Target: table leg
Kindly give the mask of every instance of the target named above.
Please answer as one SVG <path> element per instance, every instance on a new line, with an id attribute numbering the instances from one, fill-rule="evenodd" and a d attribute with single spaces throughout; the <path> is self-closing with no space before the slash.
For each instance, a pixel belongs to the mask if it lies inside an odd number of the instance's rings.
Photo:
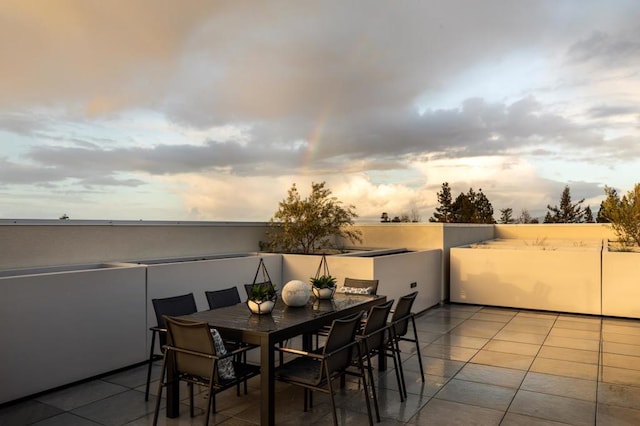
<path id="1" fill-rule="evenodd" d="M 261 370 L 260 375 L 261 379 L 261 425 L 268 425 L 270 426 L 275 424 L 275 394 L 274 371 L 274 343 L 266 336 L 262 339 L 261 346 Z"/>

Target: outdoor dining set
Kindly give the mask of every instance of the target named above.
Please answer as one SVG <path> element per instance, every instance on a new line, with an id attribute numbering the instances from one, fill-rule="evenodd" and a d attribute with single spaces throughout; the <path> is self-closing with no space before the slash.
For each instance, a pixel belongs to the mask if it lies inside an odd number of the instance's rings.
<path id="1" fill-rule="evenodd" d="M 208 399 L 203 424 L 208 424 L 212 412 L 216 412 L 216 394 L 235 387 L 237 395 L 247 394 L 247 380 L 260 375 L 260 422 L 264 425 L 275 425 L 275 382 L 279 381 L 301 387 L 304 393 L 304 412 L 313 405 L 313 391 L 325 393 L 329 396 L 334 426 L 338 424 L 334 394 L 348 375 L 357 377 L 361 384 L 370 424 L 381 421 L 371 358 L 377 356 L 377 368 L 384 371 L 388 357 L 393 363 L 400 402 L 408 397 L 403 371 L 400 341 L 414 342 L 420 364 L 421 378 L 425 380 L 412 307 L 419 292 L 413 292 L 394 301 L 377 294 L 378 280 L 347 279 L 335 294 L 325 300 L 311 296 L 304 306 L 290 307 L 279 296 L 270 314 L 253 314 L 242 301 L 237 286 L 205 293 L 209 306 L 208 310 L 198 312 L 193 293 L 152 300 L 158 326 L 153 327 L 145 396 L 148 401 L 153 362 L 160 356 L 154 350 L 158 339 L 163 360 L 153 424 L 157 424 L 163 392 L 166 392 L 166 417 L 179 417 L 179 381 L 187 382 L 190 396 L 190 416 L 194 416 L 193 385 L 205 386 Z M 259 362 L 251 362 L 246 355 L 251 351 L 259 351 Z M 272 283 L 255 283 L 246 287 L 248 295 L 252 286 Z"/>

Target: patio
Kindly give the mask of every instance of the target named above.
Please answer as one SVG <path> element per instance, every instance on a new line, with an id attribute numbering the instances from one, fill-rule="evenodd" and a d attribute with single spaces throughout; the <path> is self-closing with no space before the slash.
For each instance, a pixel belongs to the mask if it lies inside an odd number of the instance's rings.
<path id="1" fill-rule="evenodd" d="M 424 384 L 420 379 L 415 347 L 406 346 L 404 364 L 409 396 L 405 403 L 400 403 L 393 371 L 389 370 L 379 376 L 382 425 L 472 425 L 607 425 L 640 424 L 640 321 L 623 319 L 452 304 L 432 308 L 416 319 L 426 375 Z M 140 366 L 91 381 L 38 396 L 32 399 L 0 407 L 0 425 L 151 425 L 155 400 L 144 402 L 145 366 Z M 327 396 L 316 395 L 314 409 L 305 414 L 302 410 L 302 391 L 278 383 L 276 420 L 278 425 L 331 424 Z M 248 396 L 237 397 L 232 389 L 218 396 L 218 413 L 213 417 L 212 424 L 235 425 L 258 425 L 259 408 L 256 403 L 260 393 L 258 380 L 252 378 Z M 361 395 L 347 390 L 338 397 L 340 424 L 365 424 L 368 418 Z M 201 425 L 203 420 L 201 409 L 193 419 L 189 417 L 186 399 L 179 419 L 166 419 L 162 411 L 159 424 L 174 425 Z M 201 408 L 204 400 L 200 396 L 195 403 Z M 358 386 L 356 382 L 349 382 L 348 387 Z M 160 367 L 153 371 L 158 376 Z M 151 387 L 157 389 L 157 381 Z"/>

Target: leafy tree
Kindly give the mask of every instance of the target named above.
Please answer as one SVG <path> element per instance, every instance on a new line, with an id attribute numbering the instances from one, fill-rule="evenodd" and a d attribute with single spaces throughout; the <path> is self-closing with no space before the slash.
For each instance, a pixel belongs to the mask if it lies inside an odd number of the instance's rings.
<path id="1" fill-rule="evenodd" d="M 615 233 L 623 244 L 628 245 L 640 245 L 640 184 L 636 184 L 632 190 L 620 198 L 615 189 L 605 187 L 605 192 L 607 197 L 603 202 L 602 214 L 609 220 Z"/>
<path id="2" fill-rule="evenodd" d="M 437 197 L 438 207 L 436 207 L 433 217 L 429 218 L 429 222 L 433 222 L 448 223 L 454 222 L 453 207 L 452 197 L 451 190 L 447 181 L 442 184 L 441 191 L 437 193 Z"/>
<path id="3" fill-rule="evenodd" d="M 500 209 L 501 215 L 500 222 L 504 224 L 514 223 L 515 221 L 512 217 L 513 212 L 513 208 L 507 208 L 503 209 Z"/>
<path id="4" fill-rule="evenodd" d="M 610 223 L 610 220 L 606 217 L 605 208 L 605 201 L 602 201 L 600 205 L 599 210 L 597 214 L 596 221 L 598 223 Z M 611 197 L 615 198 L 619 198 L 618 197 L 617 191 L 613 188 L 605 187 L 605 193 L 607 194 L 607 198 Z"/>
<path id="5" fill-rule="evenodd" d="M 593 214 L 589 205 L 584 210 L 584 222 L 587 223 L 594 223 L 594 219 Z"/>
<path id="6" fill-rule="evenodd" d="M 380 217 L 382 223 L 386 223 L 390 222 L 390 220 L 387 212 L 383 212 L 381 215 L 381 219 Z"/>
<path id="7" fill-rule="evenodd" d="M 584 198 L 576 203 L 572 203 L 569 186 L 567 184 L 562 193 L 559 207 L 555 206 L 547 205 L 548 210 L 549 210 L 545 219 L 545 223 L 581 223 L 584 215 L 584 211 L 581 205 L 584 201 Z"/>
<path id="8" fill-rule="evenodd" d="M 473 218 L 473 223 L 494 224 L 495 220 L 493 216 L 494 211 L 492 205 L 486 196 L 482 191 L 482 189 L 479 189 L 478 193 L 475 194 L 474 200 L 474 204 L 475 210 Z M 470 188 L 470 194 L 473 192 Z"/>
<path id="9" fill-rule="evenodd" d="M 474 223 L 475 211 L 475 199 L 476 195 L 474 191 L 470 189 L 468 194 L 460 193 L 456 198 L 453 204 L 453 222 L 458 223 Z"/>
<path id="10" fill-rule="evenodd" d="M 533 218 L 527 209 L 522 209 L 521 213 L 518 219 L 517 220 L 518 223 L 526 224 L 533 223 L 538 223 L 537 219 Z M 532 221 L 536 220 L 535 221 L 535 222 Z"/>
<path id="11" fill-rule="evenodd" d="M 310 195 L 302 200 L 295 184 L 289 189 L 287 198 L 279 203 L 279 208 L 270 220 L 270 229 L 268 233 L 271 248 L 276 251 L 311 253 L 318 249 L 329 247 L 332 237 L 340 237 L 355 241 L 361 242 L 361 232 L 349 228 L 354 224 L 353 219 L 357 217 L 354 206 L 350 205 L 345 208 L 336 197 L 331 197 L 331 191 L 325 187 L 325 182 L 320 183 L 312 183 L 312 190 Z"/>

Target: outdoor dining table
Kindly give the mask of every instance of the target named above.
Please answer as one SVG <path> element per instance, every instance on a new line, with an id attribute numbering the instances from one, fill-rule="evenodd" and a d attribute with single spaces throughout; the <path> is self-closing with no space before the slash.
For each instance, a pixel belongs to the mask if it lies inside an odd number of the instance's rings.
<path id="1" fill-rule="evenodd" d="M 217 309 L 198 312 L 182 317 L 207 322 L 212 328 L 216 328 L 225 337 L 249 344 L 260 345 L 261 386 L 261 395 L 260 408 L 262 425 L 275 425 L 275 392 L 274 365 L 275 355 L 274 346 L 279 342 L 302 335 L 305 349 L 309 349 L 312 333 L 336 319 L 368 309 L 372 306 L 386 302 L 386 296 L 369 295 L 336 294 L 332 300 L 318 300 L 312 297 L 304 307 L 288 307 L 279 299 L 271 314 L 252 314 L 244 303 Z M 166 416 L 172 418 L 179 416 L 179 386 L 170 384 L 167 388 L 167 397 Z"/>

